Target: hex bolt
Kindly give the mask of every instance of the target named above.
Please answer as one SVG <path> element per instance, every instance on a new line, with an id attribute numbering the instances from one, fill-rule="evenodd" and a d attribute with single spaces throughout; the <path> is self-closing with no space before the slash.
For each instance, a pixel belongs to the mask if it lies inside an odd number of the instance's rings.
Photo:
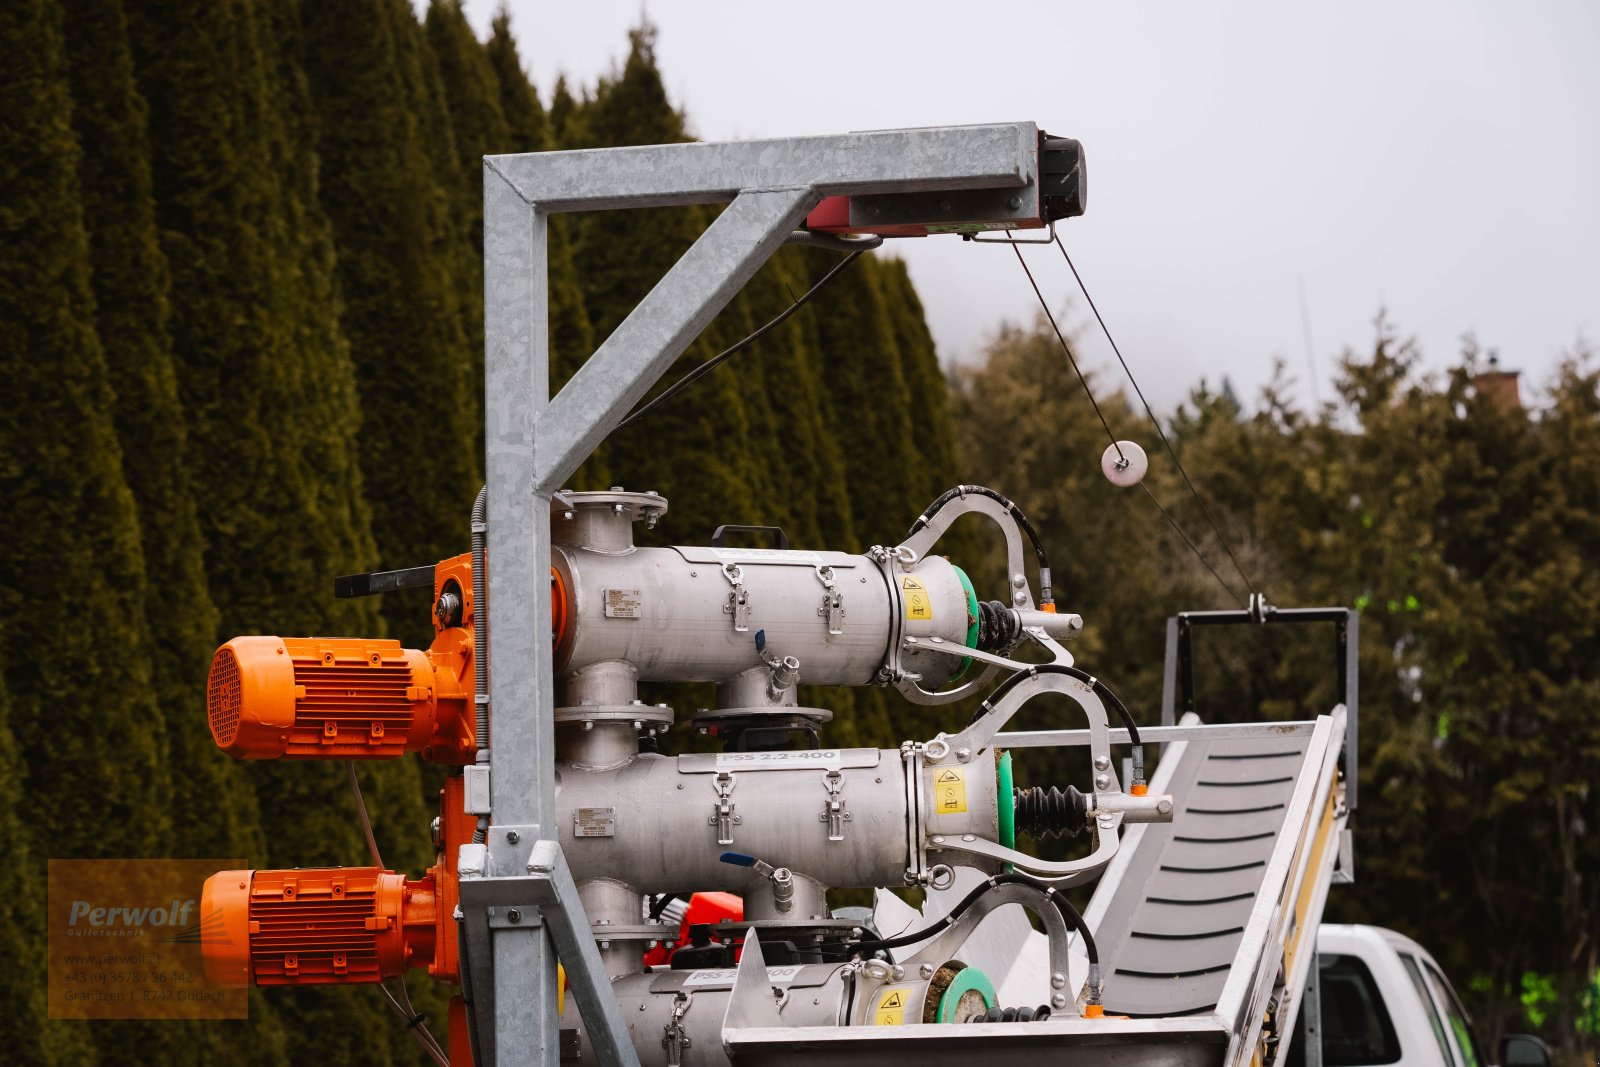
<path id="1" fill-rule="evenodd" d="M 1163 799 L 1157 802 L 1157 812 L 1164 815 L 1172 813 L 1172 804 L 1170 800 Z"/>
<path id="2" fill-rule="evenodd" d="M 972 758 L 972 753 L 971 748 L 963 747 L 956 750 L 956 754 L 959 761 L 966 762 Z"/>
<path id="3" fill-rule="evenodd" d="M 507 911 L 507 920 L 513 924 L 517 924 L 521 922 L 522 916 L 520 910 L 514 908 Z"/>

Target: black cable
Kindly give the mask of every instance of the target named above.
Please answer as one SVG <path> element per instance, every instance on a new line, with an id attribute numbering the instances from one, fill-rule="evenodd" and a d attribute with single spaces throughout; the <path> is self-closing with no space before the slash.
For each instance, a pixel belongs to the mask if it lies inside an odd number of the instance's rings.
<path id="1" fill-rule="evenodd" d="M 956 922 L 981 896 L 1006 884 L 1021 884 L 1036 889 L 1054 905 L 1069 928 L 1076 929 L 1082 938 L 1090 964 L 1098 966 L 1099 962 L 1097 947 L 1084 919 L 1060 891 L 1039 879 L 1025 874 L 1012 872 L 992 876 L 973 889 L 944 916 L 923 929 L 885 939 L 863 940 L 857 944 L 857 951 L 869 953 L 914 944 L 937 934 Z"/>
<path id="2" fill-rule="evenodd" d="M 475 1065 L 482 1062 L 479 1033 L 477 1022 L 468 955 L 468 940 L 464 918 L 458 918 L 457 922 L 458 944 L 458 967 L 470 1053 L 471 1064 Z"/>
<path id="3" fill-rule="evenodd" d="M 1148 415 L 1168 453 L 1174 461 L 1180 474 L 1242 580 L 1246 583 L 1247 589 L 1256 589 L 1255 585 L 1244 570 L 1186 471 L 1162 426 L 1144 395 L 1077 270 L 1058 235 L 1053 235 L 1053 240 L 1064 258 L 1088 304 Z"/>
<path id="4" fill-rule="evenodd" d="M 1018 247 L 1013 243 L 1012 248 L 1029 281 L 1048 320 L 1054 331 L 1094 410 L 1119 457 L 1125 459 L 1123 452 L 1081 370 L 1052 313 Z"/>
<path id="5" fill-rule="evenodd" d="M 1128 731 L 1130 744 L 1134 746 L 1142 745 L 1137 725 L 1129 710 L 1116 694 L 1102 680 L 1076 667 L 1063 664 L 1042 664 L 1033 666 L 1028 670 L 1016 672 L 1000 683 L 979 706 L 971 721 L 975 722 L 983 716 L 993 711 L 994 705 L 1013 688 L 1024 680 L 1038 674 L 1064 674 L 1087 684 L 1116 712 Z"/>
<path id="6" fill-rule="evenodd" d="M 910 538 L 923 528 L 952 500 L 967 494 L 984 496 L 1001 504 L 1016 522 L 1030 542 L 1035 553 L 1040 571 L 1041 603 L 1053 603 L 1051 573 L 1047 553 L 1042 541 L 1032 524 L 1020 507 L 1000 493 L 985 486 L 971 485 L 959 485 L 940 495 L 913 523 L 905 537 Z"/>
<path id="7" fill-rule="evenodd" d="M 1155 508 L 1173 529 L 1173 533 L 1176 533 L 1195 555 L 1200 564 L 1210 571 L 1217 584 L 1227 591 L 1227 595 L 1238 601 L 1239 608 L 1248 608 L 1248 604 L 1244 598 L 1234 592 L 1234 587 L 1223 581 L 1221 574 L 1216 573 L 1216 569 L 1200 550 L 1195 547 L 1195 542 L 1189 540 L 1189 534 L 1184 533 L 1184 528 L 1178 525 L 1178 521 L 1155 497 L 1155 493 L 1150 493 L 1150 487 L 1143 482 L 1138 485 L 1150 499 L 1150 504 L 1155 504 Z"/>
<path id="8" fill-rule="evenodd" d="M 780 314 L 753 332 L 691 371 L 625 417 L 616 428 L 620 429 L 630 424 L 689 387 L 729 358 L 780 325 L 806 304 L 840 272 L 864 253 L 865 249 L 852 252 L 827 272 L 824 276 Z"/>

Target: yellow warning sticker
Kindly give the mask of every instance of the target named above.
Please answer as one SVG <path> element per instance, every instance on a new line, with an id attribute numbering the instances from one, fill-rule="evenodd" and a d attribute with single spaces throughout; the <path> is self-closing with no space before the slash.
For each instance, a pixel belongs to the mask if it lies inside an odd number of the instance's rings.
<path id="1" fill-rule="evenodd" d="M 909 576 L 902 576 L 903 599 L 905 606 L 906 618 L 912 620 L 931 620 L 933 616 L 930 597 L 924 585 L 916 578 Z"/>
<path id="2" fill-rule="evenodd" d="M 877 1004 L 874 1014 L 874 1026 L 897 1026 L 903 1024 L 905 1009 L 908 1002 L 911 990 L 905 987 L 887 989 Z"/>
<path id="3" fill-rule="evenodd" d="M 964 769 L 949 768 L 934 772 L 935 813 L 940 814 L 958 814 L 967 812 L 967 800 L 964 775 Z"/>

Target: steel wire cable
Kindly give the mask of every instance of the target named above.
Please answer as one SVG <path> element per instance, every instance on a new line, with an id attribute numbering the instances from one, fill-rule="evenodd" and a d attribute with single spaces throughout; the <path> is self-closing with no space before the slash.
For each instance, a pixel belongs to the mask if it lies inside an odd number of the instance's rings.
<path id="1" fill-rule="evenodd" d="M 1240 563 L 1184 467 L 1162 425 L 1142 391 L 1072 260 L 1056 233 L 1052 239 L 1068 266 L 1083 295 L 1165 448 L 1173 460 L 1186 486 L 1248 590 L 1254 590 L 1256 586 Z"/>
<path id="2" fill-rule="evenodd" d="M 1126 458 L 1064 336 L 1019 248 L 1013 243 L 1012 248 L 1064 353 L 1077 376 L 1098 418 L 1119 458 Z M 1163 442 L 1211 525 L 1224 549 L 1245 581 L 1247 589 L 1254 588 L 1249 578 L 1244 573 L 1200 498 L 1126 363 L 1112 340 L 1112 346 Z M 1146 484 L 1140 481 L 1141 486 L 1162 515 L 1183 542 L 1230 597 L 1238 601 L 1243 608 L 1248 601 L 1236 593 L 1183 530 Z M 1074 267 L 1074 275 L 1109 341 L 1111 336 L 1076 272 Z M 1061 248 L 1058 236 L 1054 242 Z"/>
<path id="3" fill-rule="evenodd" d="M 622 429 L 683 391 L 737 353 L 780 325 L 804 306 L 840 272 L 863 254 L 868 249 L 860 249 L 849 253 L 844 259 L 835 265 L 809 289 L 775 317 L 736 343 L 687 373 L 656 396 L 633 411 L 617 424 L 616 430 Z"/>

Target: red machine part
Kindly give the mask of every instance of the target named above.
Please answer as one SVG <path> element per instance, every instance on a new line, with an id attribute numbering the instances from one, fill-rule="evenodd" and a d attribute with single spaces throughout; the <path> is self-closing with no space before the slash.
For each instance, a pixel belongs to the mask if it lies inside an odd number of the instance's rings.
<path id="1" fill-rule="evenodd" d="M 742 897 L 736 894 L 721 892 L 703 892 L 693 894 L 684 915 L 677 940 L 671 944 L 664 944 L 647 952 L 644 958 L 646 966 L 668 965 L 673 952 L 689 943 L 691 927 L 702 924 L 714 925 L 724 921 L 741 921 L 744 916 Z"/>

